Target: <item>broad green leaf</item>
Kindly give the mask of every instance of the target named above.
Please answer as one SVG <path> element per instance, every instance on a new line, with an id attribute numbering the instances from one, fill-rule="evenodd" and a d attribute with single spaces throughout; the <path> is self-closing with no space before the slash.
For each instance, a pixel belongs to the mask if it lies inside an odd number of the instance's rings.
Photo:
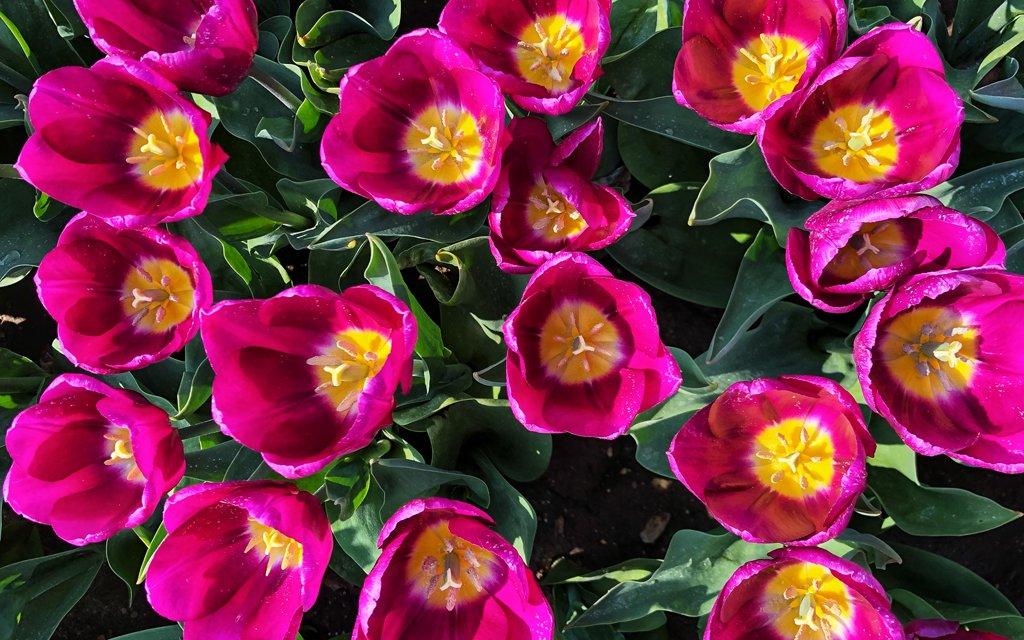
<path id="1" fill-rule="evenodd" d="M 347 4 L 352 10 L 335 9 L 331 0 L 305 0 L 298 8 L 295 18 L 298 42 L 305 47 L 318 47 L 343 37 L 357 33 L 368 33 L 386 40 L 394 36 L 401 14 L 401 0 L 353 0 Z"/>
<path id="2" fill-rule="evenodd" d="M 484 507 L 490 502 L 490 494 L 486 483 L 476 477 L 461 473 L 438 468 L 410 460 L 388 458 L 378 461 L 372 468 L 373 475 L 385 496 L 381 509 L 382 519 L 388 517 L 409 501 L 415 498 L 435 495 L 439 488 L 460 485 L 466 487 Z"/>
<path id="3" fill-rule="evenodd" d="M 916 455 L 899 437 L 888 423 L 879 415 L 869 412 L 869 417 L 866 423 L 876 444 L 876 450 L 875 455 L 867 459 L 867 465 L 896 470 L 913 482 L 918 483 L 916 463 Z"/>
<path id="4" fill-rule="evenodd" d="M 0 411 L 18 409 L 26 406 L 32 402 L 40 391 L 47 380 L 49 375 L 28 358 L 15 353 L 7 349 L 0 347 Z"/>
<path id="5" fill-rule="evenodd" d="M 17 179 L 0 179 L 0 199 L 5 203 L 0 212 L 0 226 L 4 230 L 0 237 L 0 286 L 10 285 L 18 281 L 29 273 L 33 267 L 37 266 L 43 255 L 55 246 L 64 221 L 40 222 L 33 213 L 35 191 L 29 184 Z"/>
<path id="6" fill-rule="evenodd" d="M 679 8 L 668 0 L 616 0 L 612 5 L 610 16 L 612 40 L 607 51 L 604 66 L 606 70 L 610 62 L 634 49 L 645 42 L 656 33 L 679 23 Z"/>
<path id="7" fill-rule="evenodd" d="M 120 578 L 128 587 L 128 602 L 130 607 L 134 598 L 137 585 L 137 579 L 148 548 L 131 529 L 125 529 L 107 540 L 105 544 L 105 552 L 106 560 L 112 572 Z"/>
<path id="8" fill-rule="evenodd" d="M 50 638 L 59 623 L 84 594 L 92 583 L 103 561 L 103 555 L 92 550 L 76 550 L 19 562 L 0 568 L 0 640 L 36 640 Z"/>
<path id="9" fill-rule="evenodd" d="M 706 179 L 708 163 L 712 157 L 710 153 L 702 149 L 684 144 L 639 128 L 620 123 L 617 129 L 617 142 L 621 160 L 633 178 L 640 181 L 644 186 L 653 189 L 674 183 L 689 183 L 698 186 Z M 692 204 L 685 213 L 690 211 Z"/>
<path id="10" fill-rule="evenodd" d="M 630 50 L 606 60 L 602 64 L 604 74 L 598 81 L 600 87 L 610 86 L 614 91 L 602 91 L 602 93 L 612 93 L 619 99 L 636 100 L 671 96 L 674 65 L 681 46 L 681 29 L 677 26 L 656 33 Z M 645 3 L 649 5 L 656 3 L 664 6 L 668 0 L 633 0 L 635 4 Z M 644 15 L 656 16 L 656 11 Z M 685 109 L 677 104 L 676 108 L 680 110 Z"/>
<path id="11" fill-rule="evenodd" d="M 1016 159 L 987 166 L 956 177 L 925 192 L 937 198 L 949 207 L 971 214 L 982 212 L 994 213 L 1000 211 L 1009 196 L 1024 188 L 1024 159 Z"/>
<path id="12" fill-rule="evenodd" d="M 495 520 L 495 528 L 505 539 L 511 542 L 526 562 L 529 563 L 537 527 L 537 516 L 533 507 L 519 491 L 508 482 L 486 455 L 479 455 L 477 461 L 490 492 L 488 511 Z"/>
<path id="13" fill-rule="evenodd" d="M 350 248 L 351 241 L 360 239 L 368 233 L 381 237 L 411 237 L 440 242 L 456 242 L 471 236 L 479 230 L 486 216 L 487 208 L 482 205 L 460 214 L 452 216 L 436 216 L 428 212 L 411 215 L 400 215 L 385 210 L 371 200 L 340 219 L 325 230 L 308 245 L 313 250 L 335 251 Z"/>
<path id="14" fill-rule="evenodd" d="M 672 95 L 639 100 L 623 100 L 599 94 L 591 93 L 589 98 L 596 103 L 605 103 L 603 114 L 626 124 L 646 130 L 689 145 L 717 153 L 725 152 L 743 146 L 750 138 L 721 130 L 711 125 L 697 114 L 678 105 Z"/>
<path id="15" fill-rule="evenodd" d="M 182 628 L 175 625 L 171 625 L 132 633 L 111 639 L 112 640 L 182 640 L 183 634 Z"/>
<path id="16" fill-rule="evenodd" d="M 213 372 L 208 360 L 200 337 L 197 336 L 186 345 L 184 356 L 184 371 L 181 377 L 177 395 L 177 412 L 176 417 L 183 417 L 192 414 L 204 404 L 210 397 L 212 393 Z"/>

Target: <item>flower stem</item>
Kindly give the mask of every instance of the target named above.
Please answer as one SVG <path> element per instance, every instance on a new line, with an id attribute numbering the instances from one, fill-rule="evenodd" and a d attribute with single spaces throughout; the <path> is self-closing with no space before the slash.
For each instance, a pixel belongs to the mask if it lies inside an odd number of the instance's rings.
<path id="1" fill-rule="evenodd" d="M 303 101 L 298 98 L 283 84 L 266 72 L 255 65 L 250 72 L 250 77 L 275 97 L 291 111 L 297 112 Z"/>

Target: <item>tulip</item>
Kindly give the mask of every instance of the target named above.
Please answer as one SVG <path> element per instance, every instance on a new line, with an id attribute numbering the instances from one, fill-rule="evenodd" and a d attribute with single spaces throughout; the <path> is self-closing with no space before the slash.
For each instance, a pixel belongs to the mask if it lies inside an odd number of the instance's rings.
<path id="1" fill-rule="evenodd" d="M 886 418 L 911 449 L 928 456 L 944 454 L 966 464 L 1012 473 L 1024 473 L 1024 395 L 1016 392 L 1024 369 L 1020 346 L 1024 338 L 1024 325 L 1019 321 L 1024 304 L 1024 277 L 993 267 L 983 267 L 958 271 L 944 271 L 914 276 L 877 303 L 871 310 L 854 343 L 854 357 L 867 405 Z"/>
<path id="2" fill-rule="evenodd" d="M 106 54 L 141 61 L 182 90 L 218 96 L 230 94 L 246 76 L 253 62 L 258 42 L 257 11 L 252 0 L 74 0 L 75 6 L 87 28 L 94 44 Z"/>
<path id="3" fill-rule="evenodd" d="M 1003 636 L 985 631 L 969 631 L 961 627 L 956 621 L 942 620 L 917 620 L 905 625 L 906 640 L 1009 640 Z"/>
<path id="4" fill-rule="evenodd" d="M 750 542 L 813 545 L 832 539 L 846 527 L 866 480 L 865 458 L 875 451 L 875 444 L 866 427 L 856 400 L 831 379 L 811 376 L 784 376 L 731 384 L 718 399 L 692 416 L 675 436 L 667 454 L 674 475 L 707 506 L 710 513 L 729 530 Z"/>
<path id="5" fill-rule="evenodd" d="M 600 61 L 609 46 L 611 0 L 450 0 L 441 14 L 439 28 L 466 50 L 518 105 L 527 110 L 550 115 L 565 114 L 578 103 L 594 80 L 601 76 Z"/>
<path id="6" fill-rule="evenodd" d="M 809 217 L 805 224 L 807 230 L 790 229 L 786 249 L 786 262 L 790 280 L 796 292 L 814 306 L 830 313 L 844 313 L 857 308 L 876 291 L 887 289 L 914 273 L 988 265 L 1003 266 L 1006 249 L 997 234 L 984 223 L 945 206 L 930 196 L 917 195 L 861 201 L 834 201 Z"/>
<path id="7" fill-rule="evenodd" d="M 107 219 L 119 226 L 142 227 L 198 215 L 206 205 L 216 173 L 227 157 L 220 148 L 206 140 L 210 116 L 179 95 L 173 85 L 136 62 L 108 57 L 89 67 L 62 67 L 38 78 L 28 100 L 28 113 L 34 132 L 23 147 L 15 167 L 23 179 L 50 196 L 66 204 Z"/>
<path id="8" fill-rule="evenodd" d="M 35 278 L 39 299 L 56 322 L 61 349 L 76 366 L 99 374 L 137 369 L 164 359 L 180 349 L 199 331 L 199 311 L 212 304 L 213 295 L 210 275 L 194 248 L 186 240 L 158 228 L 120 229 L 95 216 L 79 213 L 63 230 L 55 248 L 43 257 Z"/>
<path id="9" fill-rule="evenodd" d="M 529 569 L 511 544 L 491 529 L 493 521 L 486 513 L 467 503 L 442 498 L 415 499 L 402 507 L 385 523 L 378 540 L 382 553 L 363 584 L 352 640 L 449 640 L 552 640 L 554 628 L 552 610 Z"/>
<path id="10" fill-rule="evenodd" d="M 599 119 L 578 129 L 555 146 L 544 122 L 533 117 L 513 120 L 510 130 L 514 140 L 504 155 L 502 172 L 495 189 L 489 221 L 491 251 L 501 269 L 511 273 L 530 273 L 560 250 L 583 251 L 603 248 L 613 243 L 628 231 L 634 214 L 626 200 L 614 189 L 591 182 L 599 161 L 603 145 L 603 123 Z"/>
<path id="11" fill-rule="evenodd" d="M 768 559 L 749 562 L 741 566 L 724 586 L 713 607 L 705 629 L 704 640 L 840 640 L 904 640 L 902 627 L 892 612 L 886 594 L 875 578 L 861 566 L 816 548 L 782 548 L 771 552 Z"/>
<path id="12" fill-rule="evenodd" d="M 754 133 L 761 127 L 765 119 L 809 85 L 818 72 L 842 53 L 846 38 L 846 6 L 844 0 L 754 0 L 746 2 L 729 2 L 725 0 L 687 0 L 684 4 L 682 44 L 674 69 L 673 92 L 680 105 L 691 108 L 715 126 L 740 133 Z"/>
<path id="13" fill-rule="evenodd" d="M 333 540 L 329 523 L 318 499 L 290 484 L 276 481 L 204 483 L 187 487 L 169 498 L 165 507 L 163 522 L 168 534 L 153 555 L 145 579 L 146 592 L 153 609 L 162 616 L 183 623 L 185 640 L 295 640 L 303 612 L 313 607 L 332 552 Z"/>
<path id="14" fill-rule="evenodd" d="M 504 100 L 499 89 L 454 42 L 434 30 L 417 30 L 398 39 L 384 55 L 351 68 L 340 83 L 340 113 L 331 120 L 323 139 L 320 155 L 328 175 L 343 188 L 375 201 L 382 207 L 395 213 L 412 214 L 428 209 L 439 215 L 463 212 L 481 202 L 491 192 L 498 177 L 501 155 L 507 143 Z"/>
<path id="15" fill-rule="evenodd" d="M 351 453 L 368 445 L 379 430 L 390 422 L 396 388 L 410 389 L 412 369 L 411 355 L 416 341 L 416 323 L 406 304 L 377 287 L 366 285 L 352 287 L 340 294 L 316 285 L 302 285 L 287 290 L 270 299 L 223 301 L 201 316 L 201 333 L 214 374 L 212 415 L 224 432 L 261 454 L 269 466 L 287 478 L 297 478 L 314 473 L 339 456 Z"/>
<path id="16" fill-rule="evenodd" d="M 6 446 L 13 462 L 3 485 L 3 497 L 13 510 L 29 520 L 51 526 L 59 538 L 78 546 L 106 540 L 120 531 L 140 525 L 150 517 L 160 501 L 183 477 L 185 465 L 182 443 L 171 426 L 167 414 L 147 402 L 139 393 L 114 388 L 82 374 L 57 375 L 40 397 L 39 402 L 18 414 L 6 434 Z"/>
<path id="17" fill-rule="evenodd" d="M 959 132 L 965 113 L 960 99 L 945 79 L 943 63 L 933 43 L 923 34 L 904 23 L 891 23 L 876 28 L 853 43 L 839 59 L 821 71 L 815 80 L 798 96 L 783 105 L 768 117 L 757 137 L 770 172 L 785 189 L 796 195 L 809 200 L 822 196 L 835 199 L 852 199 L 910 194 L 930 188 L 949 177 L 957 166 L 960 150 Z"/>
<path id="18" fill-rule="evenodd" d="M 638 413 L 654 406 L 673 394 L 682 382 L 679 367 L 659 337 L 657 321 L 648 295 L 637 285 L 616 279 L 595 260 L 581 253 L 560 253 L 539 268 L 531 277 L 521 301 L 504 322 L 503 332 L 508 351 L 506 368 L 509 400 L 513 414 L 529 430 L 542 433 L 564 433 L 609 439 L 626 433 Z"/>

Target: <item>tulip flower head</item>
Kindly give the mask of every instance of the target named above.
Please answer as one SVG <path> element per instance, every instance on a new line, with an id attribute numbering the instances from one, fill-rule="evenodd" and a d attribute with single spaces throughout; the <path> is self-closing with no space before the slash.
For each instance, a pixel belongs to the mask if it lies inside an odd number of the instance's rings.
<path id="1" fill-rule="evenodd" d="M 599 162 L 603 143 L 603 125 L 600 119 L 579 128 L 555 146 L 544 122 L 535 118 L 521 118 L 513 121 L 510 130 L 514 139 L 505 154 L 501 176 L 496 187 L 489 219 L 491 251 L 501 269 L 511 273 L 530 273 L 560 250 L 594 250 L 608 246 L 627 232 L 634 215 L 627 201 L 615 189 L 590 182 Z"/>
<path id="2" fill-rule="evenodd" d="M 991 267 L 916 275 L 874 305 L 854 343 L 854 357 L 867 404 L 887 419 L 904 441 L 917 452 L 929 456 L 945 454 L 968 465 L 990 468 L 1009 473 L 1024 473 L 1024 397 L 1006 391 L 1015 388 L 1024 372 L 1019 346 L 1024 335 L 1018 312 L 1024 304 L 1024 277 Z"/>
<path id="3" fill-rule="evenodd" d="M 822 196 L 838 200 L 913 193 L 932 187 L 951 175 L 959 161 L 959 132 L 963 117 L 963 106 L 955 91 L 946 82 L 942 60 L 929 38 L 907 24 L 893 23 L 879 26 L 852 44 L 838 60 L 824 69 L 802 93 L 770 114 L 757 136 L 771 174 L 788 191 L 809 200 Z"/>
<path id="4" fill-rule="evenodd" d="M 956 621 L 935 619 L 937 620 L 916 620 L 905 625 L 906 640 L 1008 640 L 1004 636 L 984 631 L 970 631 L 962 627 Z"/>
<path id="5" fill-rule="evenodd" d="M 616 279 L 594 259 L 579 253 L 560 253 L 539 268 L 528 283 L 521 301 L 504 322 L 503 331 L 508 350 L 507 371 L 509 401 L 514 415 L 529 430 L 544 433 L 569 433 L 588 437 L 613 438 L 626 433 L 637 414 L 668 398 L 681 384 L 680 368 L 659 337 L 657 321 L 648 295 L 638 286 Z"/>
<path id="6" fill-rule="evenodd" d="M 479 71 L 474 61 L 453 42 L 434 30 L 417 30 L 398 39 L 383 56 L 352 67 L 341 81 L 339 114 L 333 118 L 324 135 L 320 156 L 327 172 L 341 187 L 373 200 L 388 210 L 406 215 L 429 209 L 438 214 L 455 214 L 475 206 L 489 194 L 497 180 L 501 155 L 507 143 L 503 96 L 495 83 Z"/>
<path id="7" fill-rule="evenodd" d="M 220 148 L 206 140 L 210 116 L 177 93 L 175 86 L 135 61 L 107 57 L 89 68 L 65 67 L 47 73 L 36 81 L 28 101 L 28 112 L 34 131 L 24 146 L 15 167 L 27 182 L 59 201 L 104 218 L 119 226 L 149 226 L 197 215 L 206 205 L 212 186 L 212 179 L 227 157 Z"/>
<path id="8" fill-rule="evenodd" d="M 110 373 L 135 369 L 163 360 L 180 349 L 199 331 L 199 312 L 212 304 L 213 292 L 209 273 L 193 247 L 184 239 L 155 227 L 137 230 L 118 228 L 99 218 L 83 213 L 72 219 L 64 229 L 55 248 L 42 258 L 35 280 L 40 300 L 56 322 L 62 351 L 79 367 L 97 373 Z"/>
<path id="9" fill-rule="evenodd" d="M 704 640 L 737 640 L 744 637 L 772 640 L 904 640 L 902 627 L 891 611 L 889 601 L 882 587 L 865 568 L 816 548 L 783 548 L 770 552 L 769 559 L 752 561 L 740 567 L 723 587 L 708 618 Z"/>
<path id="10" fill-rule="evenodd" d="M 213 416 L 224 432 L 262 454 L 269 465 L 287 478 L 301 477 L 316 472 L 333 459 L 366 446 L 383 426 L 390 423 L 396 387 L 410 388 L 412 368 L 411 356 L 416 340 L 416 323 L 407 305 L 377 287 L 366 285 L 353 287 L 340 294 L 320 286 L 306 285 L 291 288 L 270 299 L 224 301 L 203 315 L 201 322 L 202 337 L 215 375 L 213 386 Z"/>
<path id="11" fill-rule="evenodd" d="M 946 207 L 929 195 L 909 196 L 845 202 L 834 201 L 809 217 L 805 224 L 807 231 L 791 228 L 786 247 L 786 259 L 790 280 L 797 293 L 817 308 L 834 313 L 843 313 L 857 308 L 875 291 L 887 289 L 913 273 L 991 265 L 1002 266 L 1006 249 L 995 231 L 982 222 Z"/>
<path id="12" fill-rule="evenodd" d="M 530 111 L 552 115 L 565 113 L 574 107 L 601 72 L 599 64 L 610 43 L 610 0 L 450 0 L 440 16 L 439 28 L 466 50 L 518 105 Z"/>
<path id="13" fill-rule="evenodd" d="M 87 28 L 94 44 L 106 54 L 137 60 L 148 66 L 183 90 L 217 96 L 222 96 L 232 92 L 245 77 L 251 67 L 258 42 L 257 13 L 253 0 L 74 0 L 75 6 Z"/>
<path id="14" fill-rule="evenodd" d="M 674 475 L 708 506 L 709 512 L 728 529 L 752 543 L 818 544 L 838 535 L 846 527 L 866 480 L 865 457 L 874 453 L 875 445 L 867 430 L 855 399 L 840 386 L 827 378 L 810 376 L 786 376 L 734 383 L 710 405 L 694 414 L 676 435 L 667 453 Z"/>
<path id="15" fill-rule="evenodd" d="M 19 413 L 6 435 L 6 446 L 14 463 L 3 484 L 3 499 L 18 513 L 32 521 L 50 525 L 58 536 L 75 546 L 104 541 L 120 531 L 140 525 L 148 519 L 164 495 L 180 481 L 185 469 L 183 447 L 165 412 L 149 404 L 139 393 L 114 388 L 85 375 L 66 374 L 56 377 L 39 398 L 39 403 Z"/>
<path id="16" fill-rule="evenodd" d="M 716 126 L 741 133 L 755 133 L 766 118 L 795 94 L 807 87 L 821 69 L 837 57 L 845 44 L 846 26 L 846 4 L 841 0 L 757 0 L 742 3 L 723 0 L 687 0 L 684 4 L 682 47 L 675 63 L 673 91 L 678 103 L 694 110 Z"/>
<path id="17" fill-rule="evenodd" d="M 529 569 L 512 545 L 491 529 L 493 521 L 486 513 L 467 503 L 439 498 L 413 500 L 398 510 L 384 525 L 378 541 L 382 553 L 363 584 L 353 640 L 397 640 L 414 637 L 420 640 L 441 640 L 451 638 L 463 640 L 552 640 L 554 627 L 552 611 Z"/>
<path id="18" fill-rule="evenodd" d="M 146 575 L 145 587 L 150 604 L 161 616 L 184 623 L 184 640 L 239 640 L 253 638 L 264 640 L 294 640 L 304 611 L 313 607 L 334 546 L 330 526 L 319 500 L 287 483 L 274 481 L 211 483 L 190 486 L 170 496 L 165 507 L 163 521 L 168 534 L 154 554 Z"/>

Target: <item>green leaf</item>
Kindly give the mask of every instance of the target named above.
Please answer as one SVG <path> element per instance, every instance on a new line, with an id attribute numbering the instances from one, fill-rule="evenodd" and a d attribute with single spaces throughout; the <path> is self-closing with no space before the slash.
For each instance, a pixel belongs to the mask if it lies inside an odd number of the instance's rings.
<path id="1" fill-rule="evenodd" d="M 481 455 L 476 459 L 490 492 L 489 512 L 495 520 L 497 531 L 516 548 L 525 562 L 529 563 L 537 527 L 537 516 L 535 510 L 521 493 L 506 480 L 486 455 Z"/>
<path id="2" fill-rule="evenodd" d="M 147 549 L 140 566 L 136 584 L 143 584 L 154 554 L 166 538 L 168 534 L 162 521 L 159 526 L 148 542 Z"/>
<path id="3" fill-rule="evenodd" d="M 360 239 L 368 233 L 381 237 L 410 237 L 447 243 L 462 240 L 474 234 L 481 226 L 486 216 L 486 207 L 482 205 L 463 213 L 453 216 L 436 216 L 428 212 L 405 216 L 386 211 L 374 202 L 367 202 L 327 228 L 308 245 L 314 250 L 336 251 L 350 248 L 351 241 Z"/>
<path id="4" fill-rule="evenodd" d="M 867 424 L 871 434 L 876 443 L 876 450 L 875 455 L 867 459 L 867 464 L 871 466 L 895 470 L 902 474 L 914 483 L 918 483 L 916 463 L 916 454 L 900 438 L 886 421 L 878 415 L 870 412 Z"/>
<path id="5" fill-rule="evenodd" d="M 19 562 L 0 568 L 0 640 L 36 640 L 50 638 L 62 619 L 86 592 L 93 581 L 103 561 L 103 555 L 87 550 L 75 550 Z"/>
<path id="6" fill-rule="evenodd" d="M 623 100 L 593 93 L 589 96 L 592 100 L 606 103 L 603 114 L 629 125 L 646 130 L 689 145 L 717 153 L 725 152 L 742 146 L 748 142 L 748 137 L 724 131 L 713 126 L 694 112 L 679 106 L 671 95 L 641 100 Z"/>
<path id="7" fill-rule="evenodd" d="M 372 466 L 372 472 L 385 496 L 380 512 L 383 519 L 390 516 L 400 507 L 415 498 L 434 495 L 440 487 L 464 486 L 474 495 L 477 501 L 486 507 L 491 500 L 487 485 L 480 479 L 463 473 L 440 469 L 413 460 L 397 459 L 382 459 Z"/>
<path id="8" fill-rule="evenodd" d="M 142 564 L 147 552 L 147 545 L 142 542 L 133 530 L 125 529 L 108 539 L 105 544 L 105 554 L 107 563 L 114 574 L 118 576 L 128 587 L 128 602 L 131 607 L 137 586 L 137 580 Z"/>
<path id="9" fill-rule="evenodd" d="M 617 137 L 618 149 L 623 163 L 633 178 L 640 181 L 646 187 L 653 189 L 673 183 L 681 183 L 693 181 L 695 196 L 696 188 L 707 178 L 707 166 L 712 156 L 708 152 L 635 127 L 620 123 L 617 129 Z M 683 224 L 686 215 L 692 207 L 692 203 L 684 212 Z"/>
<path id="10" fill-rule="evenodd" d="M 4 348 L 0 347 L 0 410 L 9 410 L 22 408 L 33 402 L 48 378 L 47 374 L 33 362 L 29 359 Z"/>
<path id="11" fill-rule="evenodd" d="M 1016 159 L 987 166 L 959 176 L 930 189 L 926 193 L 939 199 L 945 205 L 966 213 L 987 212 L 991 214 L 1000 211 L 1009 196 L 1024 188 L 1024 159 Z"/>
<path id="12" fill-rule="evenodd" d="M 196 336 L 185 347 L 184 371 L 182 375 L 177 393 L 177 412 L 175 417 L 179 418 L 190 415 L 202 406 L 210 397 L 212 393 L 213 371 L 208 360 L 200 337 Z"/>
<path id="13" fill-rule="evenodd" d="M 347 3 L 353 10 L 334 10 L 331 0 L 305 0 L 298 8 L 295 17 L 298 43 L 306 47 L 318 47 L 352 34 L 363 33 L 375 35 L 386 40 L 394 36 L 399 23 L 401 12 L 401 0 L 353 0 Z"/>
<path id="14" fill-rule="evenodd" d="M 610 16 L 612 39 L 607 51 L 604 66 L 606 70 L 610 61 L 634 49 L 645 42 L 656 33 L 677 23 L 679 17 L 678 8 L 667 0 L 617 0 L 612 5 Z M 682 40 L 677 32 L 676 38 Z"/>
<path id="15" fill-rule="evenodd" d="M 182 628 L 175 625 L 171 625 L 132 633 L 114 638 L 110 640 L 182 640 L 183 635 Z"/>
<path id="16" fill-rule="evenodd" d="M 33 267 L 37 266 L 42 257 L 56 244 L 62 225 L 54 222 L 45 223 L 38 220 L 33 213 L 35 191 L 29 184 L 17 179 L 0 179 L 0 198 L 5 203 L 0 212 L 0 225 L 5 230 L 0 236 L 0 286 L 10 285 L 18 281 L 30 272 Z"/>
<path id="17" fill-rule="evenodd" d="M 1005 508 L 989 499 L 958 488 L 937 488 L 917 484 L 897 471 L 880 467 L 872 467 L 869 472 L 869 487 L 880 500 L 883 507 L 899 528 L 912 535 L 929 536 L 966 536 L 989 531 L 1019 518 L 1023 514 Z"/>
<path id="18" fill-rule="evenodd" d="M 681 29 L 677 26 L 659 32 L 635 46 L 629 51 L 623 51 L 620 55 L 610 56 L 601 64 L 605 74 L 599 80 L 599 87 L 610 86 L 614 91 L 601 91 L 615 95 L 619 99 L 636 100 L 672 96 L 672 81 L 675 62 L 681 46 Z M 664 7 L 666 0 L 634 0 L 634 3 L 660 4 Z M 683 107 L 677 105 L 677 109 L 682 111 Z"/>

